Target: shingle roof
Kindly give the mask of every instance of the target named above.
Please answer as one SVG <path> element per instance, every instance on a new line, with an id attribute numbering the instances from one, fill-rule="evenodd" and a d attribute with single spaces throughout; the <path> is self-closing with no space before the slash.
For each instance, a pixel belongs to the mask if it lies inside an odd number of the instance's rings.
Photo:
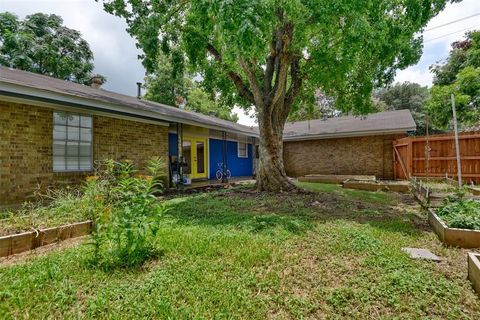
<path id="1" fill-rule="evenodd" d="M 364 116 L 346 116 L 334 118 L 330 118 L 325 120 L 315 120 L 286 123 L 284 131 L 284 140 L 299 140 L 336 137 L 369 135 L 391 133 L 398 133 L 415 130 L 416 126 L 415 122 L 409 110 L 399 110 L 397 111 L 392 111 L 375 113 Z"/>
<path id="2" fill-rule="evenodd" d="M 195 123 L 199 125 L 209 126 L 216 129 L 256 136 L 258 136 L 258 128 L 243 125 L 190 111 L 185 110 L 162 104 L 144 100 L 129 96 L 101 89 L 95 89 L 88 86 L 33 73 L 5 67 L 0 67 L 0 95 L 5 93 L 6 88 L 2 84 L 6 83 L 34 89 L 39 89 L 48 92 L 76 98 L 82 98 L 92 101 L 117 105 L 128 107 L 131 111 L 132 115 L 135 115 L 135 111 L 141 110 L 150 112 L 154 118 L 183 123 Z"/>
<path id="3" fill-rule="evenodd" d="M 82 99 L 82 106 L 91 102 L 102 103 L 126 107 L 133 117 L 141 111 L 147 111 L 149 116 L 161 120 L 184 123 L 191 123 L 226 131 L 254 136 L 258 136 L 258 128 L 247 126 L 158 103 L 152 102 L 121 94 L 101 89 L 95 89 L 88 86 L 62 80 L 29 72 L 4 67 L 0 67 L 0 95 L 6 95 L 10 93 L 7 84 L 28 88 L 54 94 L 58 103 L 62 103 L 65 97 Z M 409 110 L 401 110 L 371 114 L 363 117 L 348 116 L 321 120 L 316 120 L 287 123 L 284 130 L 284 140 L 316 139 L 343 136 L 358 136 L 372 134 L 404 132 L 417 129 L 415 123 Z"/>

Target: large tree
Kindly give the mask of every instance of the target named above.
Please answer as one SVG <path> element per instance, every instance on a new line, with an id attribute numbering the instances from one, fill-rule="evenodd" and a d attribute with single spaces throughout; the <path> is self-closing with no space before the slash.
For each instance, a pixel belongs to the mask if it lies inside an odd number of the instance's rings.
<path id="1" fill-rule="evenodd" d="M 455 99 L 458 119 L 462 128 L 478 128 L 480 120 L 480 31 L 468 32 L 465 40 L 453 43 L 451 52 L 445 63 L 435 65 L 431 68 L 434 75 L 434 84 L 431 90 L 430 98 L 427 104 L 428 111 L 436 126 L 444 129 L 451 128 L 450 124 L 452 119 L 451 98 L 451 94 L 455 94 Z"/>
<path id="2" fill-rule="evenodd" d="M 25 20 L 19 20 L 17 16 L 8 12 L 0 13 L 0 64 L 6 66 L 46 75 L 62 79 L 67 79 L 75 82 L 84 83 L 90 79 L 93 68 L 93 55 L 88 44 L 81 36 L 80 32 L 63 26 L 63 20 L 59 15 L 38 13 L 26 16 Z"/>
<path id="3" fill-rule="evenodd" d="M 404 68 L 418 60 L 421 54 L 422 38 L 417 35 L 432 17 L 442 10 L 446 3 L 454 0 L 239 0 L 232 1 L 208 0 L 153 1 L 142 0 L 103 0 L 107 11 L 125 18 L 129 26 L 128 30 L 137 40 L 144 53 L 143 62 L 147 70 L 156 68 L 155 59 L 160 49 L 174 47 L 184 50 L 189 63 L 202 77 L 205 87 L 214 89 L 239 106 L 254 106 L 258 120 L 260 133 L 257 184 L 259 190 L 279 191 L 295 188 L 284 173 L 282 137 L 284 125 L 292 107 L 312 95 L 317 88 L 322 88 L 327 95 L 333 97 L 341 109 L 364 113 L 370 109 L 372 88 L 390 82 L 398 68 Z"/>

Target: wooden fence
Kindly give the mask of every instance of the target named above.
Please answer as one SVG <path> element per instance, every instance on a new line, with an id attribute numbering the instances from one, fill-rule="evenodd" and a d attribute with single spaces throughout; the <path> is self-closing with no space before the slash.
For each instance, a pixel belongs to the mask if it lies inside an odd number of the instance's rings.
<path id="1" fill-rule="evenodd" d="M 453 133 L 437 135 L 405 138 L 394 141 L 393 146 L 394 172 L 395 179 L 409 179 L 414 176 L 439 178 L 447 176 L 455 179 L 457 175 L 457 168 L 454 137 Z M 480 132 L 468 132 L 459 134 L 459 141 L 462 172 L 462 178 L 464 182 L 471 183 L 480 184 Z"/>

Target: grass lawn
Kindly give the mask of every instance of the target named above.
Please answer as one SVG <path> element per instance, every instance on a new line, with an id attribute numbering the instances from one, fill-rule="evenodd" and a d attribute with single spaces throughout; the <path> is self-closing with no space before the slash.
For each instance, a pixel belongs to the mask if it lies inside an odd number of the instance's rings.
<path id="1" fill-rule="evenodd" d="M 466 250 L 443 247 L 427 225 L 425 216 L 411 199 L 404 195 L 345 190 L 333 185 L 302 183 L 303 187 L 316 191 L 309 194 L 257 194 L 244 187 L 194 195 L 168 200 L 169 210 L 155 244 L 162 253 L 160 258 L 150 261 L 141 268 L 106 272 L 89 267 L 88 260 L 91 248 L 85 244 L 0 267 L 0 318 L 162 318 L 234 318 L 253 319 L 276 318 L 452 318 L 480 319 L 480 302 L 466 278 Z M 400 250 L 402 246 L 427 248 L 445 259 L 440 263 L 408 259 Z"/>

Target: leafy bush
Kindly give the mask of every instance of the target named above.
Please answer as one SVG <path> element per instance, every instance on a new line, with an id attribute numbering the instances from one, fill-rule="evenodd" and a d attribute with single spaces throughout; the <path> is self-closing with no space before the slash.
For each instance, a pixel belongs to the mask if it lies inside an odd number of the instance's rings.
<path id="1" fill-rule="evenodd" d="M 450 227 L 468 229 L 475 229 L 480 230 L 480 202 L 472 199 L 467 199 L 462 196 L 449 196 L 444 201 L 441 207 L 437 209 L 438 216 Z"/>
<path id="2" fill-rule="evenodd" d="M 85 197 L 89 199 L 89 213 L 94 225 L 91 242 L 94 247 L 94 263 L 102 267 L 126 267 L 138 265 L 156 253 L 151 242 L 157 231 L 161 216 L 165 211 L 164 206 L 159 203 L 153 194 L 159 192 L 163 189 L 163 183 L 161 178 L 164 173 L 164 167 L 162 158 L 155 158 L 148 163 L 147 170 L 150 175 L 139 175 L 130 161 L 116 162 L 112 160 L 105 161 L 101 166 L 96 175 L 87 178 L 86 186 L 84 191 Z"/>

